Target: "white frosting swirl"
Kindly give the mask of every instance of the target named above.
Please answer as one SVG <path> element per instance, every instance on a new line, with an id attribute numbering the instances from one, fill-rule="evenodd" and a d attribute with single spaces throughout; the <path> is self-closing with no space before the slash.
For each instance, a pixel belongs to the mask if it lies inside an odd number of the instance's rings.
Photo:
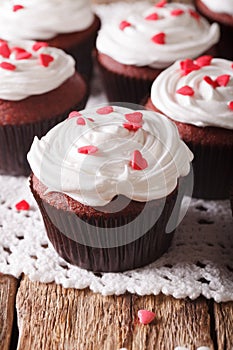
<path id="1" fill-rule="evenodd" d="M 53 38 L 58 34 L 75 32 L 87 29 L 93 22 L 94 17 L 89 0 L 16 0 L 18 1 L 1 0 L 0 5 L 0 37 L 6 40 L 25 39 L 41 39 L 45 40 Z M 23 6 L 23 9 L 14 12 L 13 9 L 14 4 Z"/>
<path id="2" fill-rule="evenodd" d="M 231 0 L 202 0 L 202 4 L 203 3 L 212 11 L 219 13 L 225 13 L 231 15 L 233 15 L 233 1 Z"/>
<path id="3" fill-rule="evenodd" d="M 153 83 L 151 93 L 151 98 L 154 105 L 163 113 L 173 119 L 180 122 L 191 124 L 201 127 L 210 126 L 220 127 L 228 129 L 233 129 L 233 110 L 229 109 L 229 104 L 233 99 L 233 73 L 232 62 L 222 59 L 212 59 L 211 64 L 203 67 L 188 74 L 183 76 L 180 67 L 180 60 L 160 74 Z M 221 75 L 229 75 L 230 79 L 226 86 L 219 86 L 215 88 L 203 79 L 206 75 L 214 81 Z M 190 86 L 194 91 L 194 96 L 187 96 L 179 94 L 176 91 L 184 86 Z"/>
<path id="4" fill-rule="evenodd" d="M 51 47 L 42 47 L 37 51 L 33 50 L 34 41 L 16 41 L 12 42 L 8 42 L 7 44 L 11 52 L 9 58 L 4 58 L 0 53 L 0 65 L 5 62 L 14 66 L 16 70 L 11 70 L 0 68 L 0 98 L 6 100 L 14 101 L 21 100 L 29 96 L 42 94 L 53 90 L 57 88 L 75 73 L 75 62 L 73 58 L 61 50 Z M 16 59 L 16 51 L 11 49 L 15 47 L 19 47 L 25 50 L 33 56 L 27 59 Z M 48 67 L 43 66 L 40 62 L 40 55 L 42 54 L 52 56 L 53 61 L 49 63 Z"/>
<path id="5" fill-rule="evenodd" d="M 190 10 L 194 11 L 193 7 L 187 5 L 175 3 L 170 3 L 161 8 L 153 6 L 151 4 L 143 2 L 144 3 L 133 3 L 131 9 L 131 13 L 126 12 L 126 15 L 122 10 L 121 14 L 107 20 L 103 25 L 99 33 L 97 40 L 97 49 L 117 61 L 123 64 L 142 66 L 148 66 L 156 68 L 163 68 L 168 66 L 175 61 L 184 57 L 195 58 L 205 51 L 218 42 L 220 33 L 218 25 L 215 23 L 210 26 L 205 19 L 201 17 L 197 19 L 190 15 Z M 156 44 L 150 39 L 155 35 L 162 32 L 165 33 L 165 44 Z M 122 30 L 118 27 L 122 20 L 128 21 L 131 25 Z M 149 20 L 145 17 L 154 13 L 158 15 L 158 20 Z M 170 14 L 174 11 L 183 10 L 182 14 L 177 16 Z"/>
<path id="6" fill-rule="evenodd" d="M 95 206 L 103 206 L 110 202 L 116 195 L 121 194 L 131 199 L 143 202 L 165 197 L 173 191 L 177 185 L 177 179 L 188 174 L 190 169 L 190 163 L 193 157 L 191 152 L 179 137 L 177 129 L 166 117 L 151 111 L 143 111 L 142 127 L 135 132 L 124 128 L 122 124 L 126 122 L 125 114 L 135 112 L 130 109 L 114 106 L 114 111 L 107 115 L 100 115 L 93 109 L 81 112 L 86 125 L 77 125 L 77 118 L 69 119 L 59 124 L 51 130 L 40 141 L 36 136 L 28 154 L 28 158 L 32 171 L 39 180 L 48 187 L 49 192 L 53 191 L 65 193 L 74 199 L 86 205 Z M 129 163 L 134 150 L 139 150 L 149 166 L 143 170 L 134 170 Z M 96 153 L 87 155 L 78 153 L 77 149 L 91 144 L 99 149 Z M 87 120 L 90 116 L 94 121 Z"/>

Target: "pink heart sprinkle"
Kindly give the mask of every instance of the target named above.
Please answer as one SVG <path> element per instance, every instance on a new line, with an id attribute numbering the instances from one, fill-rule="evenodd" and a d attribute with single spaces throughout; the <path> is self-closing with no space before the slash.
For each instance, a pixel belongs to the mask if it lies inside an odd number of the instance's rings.
<path id="1" fill-rule="evenodd" d="M 201 56 L 194 61 L 196 65 L 197 64 L 200 67 L 202 67 L 210 65 L 213 58 L 213 56 L 207 55 L 203 56 Z"/>
<path id="2" fill-rule="evenodd" d="M 207 84 L 211 85 L 214 89 L 218 87 L 219 85 L 217 81 L 212 79 L 212 78 L 208 76 L 204 76 L 203 79 Z"/>
<path id="3" fill-rule="evenodd" d="M 216 83 L 217 82 L 219 86 L 226 87 L 229 82 L 230 78 L 230 75 L 225 74 L 225 75 L 218 76 L 216 79 Z"/>
<path id="4" fill-rule="evenodd" d="M 28 211 L 30 208 L 30 206 L 28 202 L 24 200 L 21 201 L 15 205 L 15 206 L 18 211 L 22 211 L 23 210 Z"/>
<path id="5" fill-rule="evenodd" d="M 94 146 L 90 145 L 86 146 L 85 146 L 78 148 L 78 153 L 85 154 L 93 154 L 97 152 L 98 150 L 98 148 Z"/>
<path id="6" fill-rule="evenodd" d="M 154 320 L 155 316 L 156 316 L 155 313 L 147 310 L 139 310 L 138 312 L 138 316 L 140 323 L 143 323 L 141 324 L 146 325 L 150 323 Z"/>
<path id="7" fill-rule="evenodd" d="M 48 47 L 48 43 L 44 42 L 37 42 L 33 44 L 32 48 L 34 51 L 38 51 L 39 49 L 44 47 Z"/>
<path id="8" fill-rule="evenodd" d="M 127 21 L 121 21 L 119 25 L 120 30 L 122 30 L 122 31 L 126 28 L 132 26 L 130 25 L 132 24 Z"/>
<path id="9" fill-rule="evenodd" d="M 166 0 L 163 0 L 159 1 L 156 5 L 155 3 L 155 7 L 161 8 L 165 6 L 167 3 L 167 1 Z"/>
<path id="10" fill-rule="evenodd" d="M 54 61 L 54 59 L 51 55 L 45 54 L 40 54 L 39 57 L 39 61 L 42 66 L 47 67 L 48 67 L 50 63 Z"/>
<path id="11" fill-rule="evenodd" d="M 114 110 L 112 106 L 107 106 L 97 109 L 96 113 L 102 115 L 106 115 L 112 113 Z"/>
<path id="12" fill-rule="evenodd" d="M 186 96 L 193 96 L 194 94 L 194 90 L 190 87 L 186 85 L 187 86 L 184 86 L 176 91 L 177 94 L 180 94 Z"/>
<path id="13" fill-rule="evenodd" d="M 82 117 L 78 117 L 77 119 L 77 123 L 76 121 L 77 125 L 86 125 L 86 122 L 84 118 Z"/>
<path id="14" fill-rule="evenodd" d="M 0 55 L 5 58 L 9 58 L 10 57 L 11 51 L 7 43 L 6 42 L 2 42 L 1 44 L 0 42 Z"/>
<path id="15" fill-rule="evenodd" d="M 126 114 L 125 115 L 126 120 L 127 120 L 132 123 L 140 123 L 142 122 L 143 114 L 140 112 L 135 112 Z"/>
<path id="16" fill-rule="evenodd" d="M 124 128 L 129 130 L 130 131 L 134 131 L 134 132 L 138 131 L 138 129 L 142 128 L 142 125 L 138 124 L 134 124 L 124 123 L 123 126 Z"/>
<path id="17" fill-rule="evenodd" d="M 180 67 L 182 71 L 182 75 L 186 75 L 193 71 L 198 70 L 201 68 L 192 61 L 194 60 L 188 59 L 185 60 L 180 62 Z"/>
<path id="18" fill-rule="evenodd" d="M 157 13 L 153 13 L 145 17 L 145 20 L 158 20 L 159 18 L 158 14 Z"/>
<path id="19" fill-rule="evenodd" d="M 13 8 L 13 12 L 15 12 L 24 8 L 24 6 L 20 5 L 14 5 Z"/>
<path id="20" fill-rule="evenodd" d="M 165 40 L 166 36 L 165 33 L 161 32 L 162 33 L 159 33 L 153 36 L 151 39 L 154 43 L 162 45 L 165 44 Z"/>
<path id="21" fill-rule="evenodd" d="M 233 111 L 233 101 L 231 101 L 228 105 L 229 109 Z"/>
<path id="22" fill-rule="evenodd" d="M 7 70 L 14 71 L 16 68 L 16 66 L 10 63 L 6 62 L 1 62 L 0 64 L 0 68 Z"/>
<path id="23" fill-rule="evenodd" d="M 17 60 L 29 59 L 33 56 L 32 55 L 31 53 L 26 51 L 22 51 L 20 52 L 16 51 L 15 58 Z"/>
<path id="24" fill-rule="evenodd" d="M 69 113 L 68 119 L 69 119 L 82 116 L 80 112 L 76 111 L 73 111 Z"/>
<path id="25" fill-rule="evenodd" d="M 139 150 L 135 150 L 132 155 L 130 163 L 130 166 L 135 170 L 143 170 L 147 168 L 148 166 L 148 164 L 145 158 L 144 158 Z"/>
<path id="26" fill-rule="evenodd" d="M 191 9 L 190 8 L 189 13 L 192 17 L 198 21 L 200 20 L 200 15 L 195 11 Z"/>
<path id="27" fill-rule="evenodd" d="M 184 12 L 182 9 L 175 9 L 170 12 L 171 16 L 179 16 L 185 13 Z"/>

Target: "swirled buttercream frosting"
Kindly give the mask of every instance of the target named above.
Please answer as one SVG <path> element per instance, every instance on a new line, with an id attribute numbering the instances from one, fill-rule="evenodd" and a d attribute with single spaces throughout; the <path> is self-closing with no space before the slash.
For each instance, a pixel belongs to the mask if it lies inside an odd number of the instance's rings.
<path id="1" fill-rule="evenodd" d="M 40 140 L 36 136 L 28 156 L 28 160 L 35 176 L 48 188 L 48 192 L 61 192 L 86 205 L 95 206 L 103 206 L 110 202 L 115 196 L 120 194 L 137 201 L 143 202 L 165 197 L 175 189 L 179 178 L 188 174 L 190 170 L 190 163 L 193 157 L 192 153 L 180 138 L 176 126 L 162 115 L 151 111 L 135 111 L 127 108 L 116 106 L 108 106 L 103 108 L 86 110 L 79 112 L 73 112 L 67 120 L 57 125 Z"/>
<path id="2" fill-rule="evenodd" d="M 203 56 L 194 61 L 187 59 L 182 61 L 178 61 L 159 75 L 152 85 L 151 94 L 151 98 L 154 106 L 167 116 L 179 122 L 191 124 L 201 127 L 211 126 L 229 129 L 233 129 L 233 69 L 232 62 L 224 59 L 212 59 L 211 56 Z"/>
<path id="3" fill-rule="evenodd" d="M 149 66 L 155 68 L 165 68 L 179 59 L 186 57 L 194 58 L 205 52 L 216 43 L 218 42 L 220 34 L 218 24 L 214 23 L 211 25 L 202 17 L 195 12 L 194 8 L 185 4 L 164 2 L 153 6 L 146 2 L 141 3 L 134 3 L 130 13 L 122 11 L 120 15 L 113 16 L 103 24 L 97 39 L 97 47 L 98 51 L 109 56 L 118 62 L 128 65 L 145 66 Z"/>

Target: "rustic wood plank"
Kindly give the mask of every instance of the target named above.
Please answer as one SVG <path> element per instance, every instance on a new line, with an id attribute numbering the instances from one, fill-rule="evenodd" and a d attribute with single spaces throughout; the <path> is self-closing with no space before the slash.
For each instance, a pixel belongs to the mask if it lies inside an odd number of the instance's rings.
<path id="1" fill-rule="evenodd" d="M 163 350 L 172 349 L 176 346 L 186 346 L 191 350 L 195 350 L 199 346 L 207 346 L 212 350 L 214 349 L 210 334 L 210 319 L 207 302 L 202 297 L 194 302 L 187 300 L 179 300 L 161 295 L 156 297 L 152 296 L 141 297 L 128 294 L 121 296 L 114 296 L 104 297 L 99 294 L 95 294 L 88 290 L 65 289 L 53 283 L 48 285 L 30 281 L 27 277 L 23 277 L 17 296 L 17 307 L 19 331 L 19 337 L 18 350 L 32 349 L 37 350 L 49 349 L 90 350 L 94 349 L 109 350 L 117 350 L 124 346 L 129 350 Z M 148 309 L 156 312 L 156 321 L 145 327 L 138 322 L 137 313 L 138 309 Z"/>
<path id="2" fill-rule="evenodd" d="M 218 346 L 218 350 L 232 350 L 233 348 L 233 302 L 229 302 L 227 303 L 215 304 L 214 307 L 215 321 L 217 337 Z"/>
<path id="3" fill-rule="evenodd" d="M 18 281 L 14 277 L 0 274 L 0 350 L 9 350 L 11 341 L 11 337 L 14 319 L 14 312 L 15 300 L 17 291 Z"/>

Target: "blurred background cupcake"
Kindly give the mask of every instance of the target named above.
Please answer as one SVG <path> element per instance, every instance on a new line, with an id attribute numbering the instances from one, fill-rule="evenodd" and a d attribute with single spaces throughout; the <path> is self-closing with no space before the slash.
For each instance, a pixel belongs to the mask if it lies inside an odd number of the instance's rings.
<path id="1" fill-rule="evenodd" d="M 52 127 L 64 119 L 69 111 L 75 108 L 84 108 L 87 98 L 87 89 L 86 84 L 81 76 L 75 72 L 75 62 L 73 58 L 61 50 L 56 48 L 46 47 L 33 41 L 12 41 L 14 42 L 1 41 L 0 44 L 0 174 L 17 175 L 28 175 L 30 172 L 30 168 L 27 162 L 26 156 L 35 135 L 42 136 Z"/>
<path id="2" fill-rule="evenodd" d="M 217 24 L 209 25 L 208 21 L 197 14 L 192 6 L 178 3 L 166 3 L 166 1 L 162 1 L 154 5 L 148 2 L 136 2 L 132 4 L 125 5 L 122 3 L 121 10 L 119 4 L 112 6 L 112 14 L 104 22 L 97 39 L 97 56 L 101 71 L 106 91 L 109 101 L 122 101 L 138 103 L 148 94 L 152 83 L 156 76 L 164 69 L 179 59 L 186 57 L 194 58 L 203 53 L 215 54 L 215 45 L 219 39 L 219 28 Z"/>
<path id="3" fill-rule="evenodd" d="M 220 57 L 226 58 L 233 61 L 233 0 L 195 0 L 197 10 L 211 22 L 215 22 L 219 23 L 221 31 L 221 39 L 219 42 L 219 53 Z"/>
<path id="4" fill-rule="evenodd" d="M 25 39 L 41 41 L 45 41 L 50 45 L 62 49 L 75 58 L 77 65 L 77 70 L 89 81 L 92 70 L 92 51 L 95 43 L 97 32 L 100 26 L 100 20 L 92 11 L 90 0 L 68 0 L 64 1 L 60 0 L 20 0 L 18 1 L 1 1 L 0 6 L 0 38 L 6 40 L 18 40 Z"/>
<path id="5" fill-rule="evenodd" d="M 166 117 L 150 111 L 137 111 L 117 106 L 107 106 L 97 109 L 85 110 L 73 117 L 59 124 L 40 140 L 36 137 L 29 152 L 28 158 L 33 174 L 31 178 L 31 189 L 41 211 L 49 239 L 59 254 L 70 263 L 95 271 L 124 271 L 148 264 L 160 257 L 170 246 L 177 223 L 178 211 L 174 209 L 179 190 L 178 181 L 189 173 L 192 154 L 184 143 L 180 140 L 177 128 Z"/>
<path id="6" fill-rule="evenodd" d="M 233 177 L 233 73 L 232 62 L 224 59 L 213 59 L 209 56 L 204 56 L 193 61 L 189 59 L 177 62 L 159 75 L 152 85 L 151 93 L 151 97 L 147 103 L 147 107 L 161 112 L 175 122 L 181 137 L 193 152 L 194 156 L 193 169 L 194 167 L 194 189 L 193 196 L 198 198 L 213 199 L 225 199 L 229 198 L 230 185 Z"/>

